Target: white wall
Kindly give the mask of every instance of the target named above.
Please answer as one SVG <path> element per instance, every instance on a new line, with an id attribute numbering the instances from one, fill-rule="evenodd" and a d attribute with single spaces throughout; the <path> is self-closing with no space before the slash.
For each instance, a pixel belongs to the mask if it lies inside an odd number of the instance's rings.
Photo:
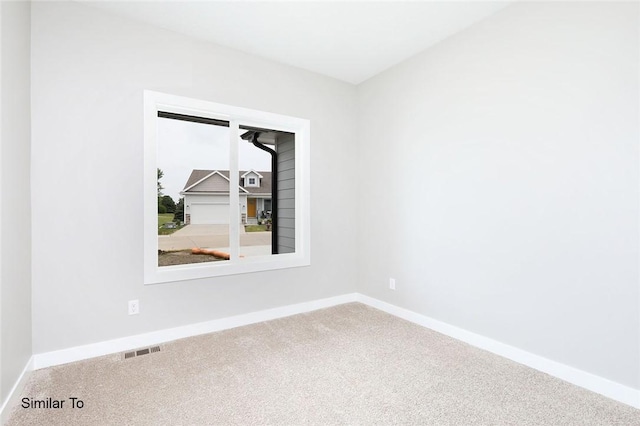
<path id="1" fill-rule="evenodd" d="M 30 140 L 30 4 L 26 2 L 0 2 L 0 226 L 0 407 L 4 401 L 31 357 L 31 261 Z"/>
<path id="2" fill-rule="evenodd" d="M 111 15 L 88 6 L 69 3 L 33 3 L 32 8 L 32 85 L 33 141 L 32 185 L 33 201 L 33 336 L 34 354 L 59 349 L 347 293 L 355 291 L 356 267 L 354 260 L 356 210 L 343 208 L 351 194 L 344 182 L 354 181 L 356 156 L 355 131 L 355 88 L 345 83 L 264 60 Z M 143 287 L 142 182 L 143 149 L 142 90 L 147 89 L 310 119 L 312 128 L 312 263 L 310 267 Z M 140 299 L 140 316 L 127 316 L 127 300 Z"/>
<path id="3" fill-rule="evenodd" d="M 358 86 L 358 126 L 360 158 L 359 207 L 374 200 L 367 214 L 359 216 L 359 292 L 635 388 L 640 388 L 638 254 L 639 24 L 637 3 L 551 3 L 517 4 Z M 397 278 L 397 291 L 388 290 L 388 277 Z"/>

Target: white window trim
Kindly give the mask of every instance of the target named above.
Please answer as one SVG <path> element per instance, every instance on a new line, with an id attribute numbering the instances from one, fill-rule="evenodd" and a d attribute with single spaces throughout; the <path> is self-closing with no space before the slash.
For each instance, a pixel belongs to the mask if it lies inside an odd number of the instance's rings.
<path id="1" fill-rule="evenodd" d="M 144 90 L 144 284 L 154 284 L 297 267 L 310 265 L 310 124 L 309 120 L 167 94 Z M 231 244 L 231 259 L 226 261 L 158 267 L 157 202 L 157 129 L 158 111 L 162 111 L 230 121 L 230 141 L 239 140 L 239 125 L 280 130 L 296 134 L 295 205 L 296 210 L 295 227 L 295 253 L 239 258 L 239 244 Z M 239 217 L 239 193 L 230 190 L 230 240 L 239 241 L 239 222 L 231 219 Z M 231 143 L 230 168 L 230 188 L 237 187 L 239 183 L 237 143 Z"/>
<path id="2" fill-rule="evenodd" d="M 245 178 L 246 176 L 250 174 L 254 174 L 260 178 L 263 178 L 263 176 L 255 170 L 252 169 L 246 172 L 242 175 L 241 174 L 241 178 Z"/>

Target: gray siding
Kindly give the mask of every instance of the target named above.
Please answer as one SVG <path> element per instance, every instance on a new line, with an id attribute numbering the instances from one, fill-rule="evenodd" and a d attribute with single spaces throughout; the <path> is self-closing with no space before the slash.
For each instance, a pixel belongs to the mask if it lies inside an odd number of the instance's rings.
<path id="1" fill-rule="evenodd" d="M 295 135 L 288 133 L 279 133 L 277 139 L 276 148 L 278 159 L 278 173 L 276 177 L 278 184 L 278 191 L 277 195 L 278 203 L 278 209 L 277 213 L 278 221 L 278 253 L 295 253 Z"/>

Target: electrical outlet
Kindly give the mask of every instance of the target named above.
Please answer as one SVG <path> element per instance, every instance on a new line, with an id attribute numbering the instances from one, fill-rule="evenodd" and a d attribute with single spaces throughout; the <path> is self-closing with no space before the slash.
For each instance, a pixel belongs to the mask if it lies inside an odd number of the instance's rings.
<path id="1" fill-rule="evenodd" d="M 128 303 L 128 314 L 131 315 L 135 315 L 139 314 L 139 301 L 137 300 L 130 300 Z"/>
<path id="2" fill-rule="evenodd" d="M 394 278 L 390 278 L 389 281 L 389 289 L 394 290 L 396 289 L 396 280 Z"/>

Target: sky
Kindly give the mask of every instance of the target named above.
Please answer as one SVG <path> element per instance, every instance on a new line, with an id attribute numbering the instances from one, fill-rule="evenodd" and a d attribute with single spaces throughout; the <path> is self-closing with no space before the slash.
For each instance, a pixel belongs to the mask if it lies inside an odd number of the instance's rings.
<path id="1" fill-rule="evenodd" d="M 180 197 L 179 192 L 183 189 L 186 182 L 193 169 L 229 170 L 229 128 L 207 124 L 196 123 L 164 118 L 159 118 L 158 123 L 158 167 L 163 171 L 164 176 L 160 181 L 163 187 L 162 194 L 171 196 L 176 204 Z M 250 143 L 239 138 L 239 170 L 245 170 L 254 169 L 258 171 L 271 171 L 271 155 L 257 148 Z"/>

